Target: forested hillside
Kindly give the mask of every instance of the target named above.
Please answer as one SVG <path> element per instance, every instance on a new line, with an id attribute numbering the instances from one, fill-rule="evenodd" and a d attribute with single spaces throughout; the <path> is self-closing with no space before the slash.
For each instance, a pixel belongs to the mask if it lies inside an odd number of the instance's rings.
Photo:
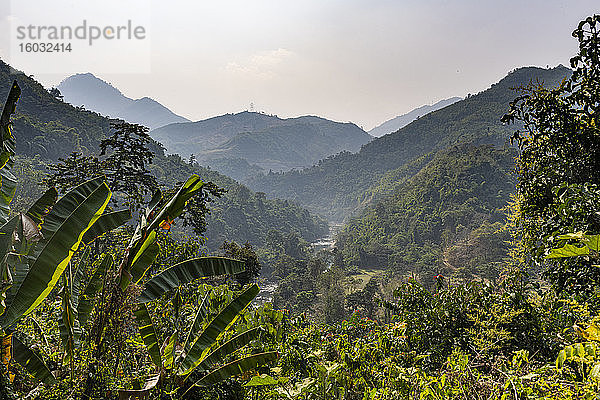
<path id="1" fill-rule="evenodd" d="M 313 116 L 306 116 L 284 119 L 275 116 L 252 112 L 242 112 L 235 114 L 228 114 L 192 123 L 173 124 L 152 131 L 151 136 L 165 145 L 167 151 L 187 157 L 192 153 L 203 166 L 219 167 L 231 159 L 230 168 L 236 165 L 232 160 L 241 159 L 268 172 L 271 169 L 277 171 L 310 166 L 321 159 L 344 150 L 354 152 L 371 140 L 371 136 L 352 123 L 340 123 Z M 239 167 L 234 174 L 238 176 L 246 171 Z"/>
<path id="2" fill-rule="evenodd" d="M 422 117 L 396 132 L 376 139 L 365 145 L 358 154 L 342 153 L 323 160 L 313 167 L 302 170 L 283 173 L 271 173 L 263 177 L 258 177 L 248 183 L 252 189 L 264 192 L 270 196 L 290 199 L 298 202 L 310 210 L 333 220 L 341 220 L 347 217 L 365 202 L 365 194 L 386 174 L 430 153 L 461 143 L 505 145 L 514 131 L 514 127 L 509 127 L 499 121 L 512 99 L 519 94 L 514 89 L 538 80 L 549 86 L 554 86 L 570 74 L 570 69 L 560 66 L 552 69 L 530 67 L 517 69 L 489 89 Z"/>
<path id="3" fill-rule="evenodd" d="M 207 225 L 205 235 L 208 247 L 213 250 L 219 248 L 225 240 L 243 243 L 248 242 L 257 247 L 262 247 L 269 232 L 274 230 L 286 233 L 295 232 L 306 241 L 313 241 L 329 232 L 326 221 L 311 214 L 305 209 L 290 201 L 278 199 L 267 199 L 264 193 L 256 193 L 234 180 L 216 171 L 198 165 L 186 163 L 177 155 L 169 155 L 155 158 L 155 162 L 150 168 L 151 172 L 166 186 L 171 186 L 182 181 L 190 174 L 194 173 L 228 191 L 222 197 L 216 199 L 210 205 L 210 214 L 206 217 Z"/>
<path id="4" fill-rule="evenodd" d="M 98 153 L 100 140 L 108 134 L 109 128 L 109 120 L 96 113 L 71 106 L 51 96 L 45 88 L 31 77 L 13 69 L 7 64 L 0 60 L 0 91 L 4 94 L 8 93 L 14 80 L 18 80 L 22 91 L 19 107 L 13 120 L 15 132 L 19 132 L 19 138 L 17 150 L 19 154 L 31 156 L 38 155 L 43 159 L 55 160 L 74 151 Z"/>
<path id="5" fill-rule="evenodd" d="M 7 94 L 15 78 L 23 89 L 14 120 L 17 151 L 19 155 L 16 171 L 20 178 L 17 199 L 22 199 L 23 206 L 27 205 L 24 193 L 30 197 L 40 195 L 44 189 L 35 179 L 41 178 L 46 171 L 45 166 L 75 151 L 88 155 L 98 154 L 100 141 L 108 136 L 110 129 L 110 120 L 96 113 L 72 106 L 52 96 L 36 81 L 22 73 L 12 70 L 10 66 L 0 61 L 0 91 Z M 307 240 L 314 240 L 328 232 L 325 222 L 310 215 L 307 211 L 288 201 L 267 199 L 233 180 L 215 171 L 185 162 L 178 156 L 166 156 L 161 144 L 151 142 L 151 149 L 155 155 L 150 168 L 161 184 L 169 187 L 186 179 L 193 172 L 229 191 L 223 197 L 215 201 L 213 212 L 209 217 L 214 220 L 206 234 L 208 245 L 213 249 L 218 248 L 225 239 L 251 243 L 257 246 L 261 246 L 269 230 L 280 230 L 286 232 L 296 232 Z"/>
<path id="6" fill-rule="evenodd" d="M 506 254 L 505 235 L 497 234 L 495 240 L 493 234 L 503 226 L 509 195 L 515 191 L 514 165 L 517 151 L 496 149 L 491 145 L 459 145 L 440 152 L 422 169 L 413 177 L 398 185 L 392 194 L 368 207 L 357 217 L 352 219 L 340 234 L 337 244 L 346 264 L 368 269 L 391 269 L 398 275 L 420 276 L 422 282 L 430 282 L 432 276 L 436 274 L 493 277 L 492 263 L 498 263 Z M 453 265 L 457 262 L 448 260 L 452 247 L 462 241 L 476 247 L 480 235 L 485 233 L 495 242 L 477 252 L 490 256 L 485 260 L 476 257 L 476 249 L 470 248 L 469 265 Z"/>

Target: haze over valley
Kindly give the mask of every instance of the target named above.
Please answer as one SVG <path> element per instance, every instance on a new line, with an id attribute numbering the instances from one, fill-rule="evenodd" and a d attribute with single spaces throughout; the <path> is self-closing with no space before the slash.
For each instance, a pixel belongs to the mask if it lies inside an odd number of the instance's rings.
<path id="1" fill-rule="evenodd" d="M 460 400 L 595 399 L 600 395 L 600 19 L 596 2 L 583 0 L 512 1 L 326 1 L 279 2 L 271 0 L 218 2 L 138 0 L 93 2 L 11 0 L 0 17 L 0 212 L 0 399 L 343 400 L 452 399 Z"/>

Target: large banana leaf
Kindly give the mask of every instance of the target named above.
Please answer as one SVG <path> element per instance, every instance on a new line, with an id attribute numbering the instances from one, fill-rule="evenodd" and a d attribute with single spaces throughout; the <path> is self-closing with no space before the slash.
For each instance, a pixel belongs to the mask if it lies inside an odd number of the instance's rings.
<path id="1" fill-rule="evenodd" d="M 48 242 L 75 210 L 79 207 L 96 191 L 100 188 L 107 187 L 102 177 L 98 177 L 81 184 L 68 192 L 58 200 L 49 214 L 45 218 L 42 227 L 42 233 Z M 101 215 L 95 215 L 94 222 L 98 219 Z"/>
<path id="2" fill-rule="evenodd" d="M 215 344 L 219 337 L 223 335 L 239 317 L 244 309 L 246 308 L 259 292 L 259 286 L 254 283 L 222 309 L 206 327 L 193 344 L 190 350 L 186 355 L 182 362 L 179 370 L 181 375 L 187 375 L 191 372 L 203 361 L 211 347 Z"/>
<path id="3" fill-rule="evenodd" d="M 262 328 L 258 327 L 246 331 L 234 337 L 214 350 L 200 363 L 199 368 L 203 370 L 209 370 L 214 365 L 222 362 L 227 355 L 231 354 L 245 346 L 253 340 L 257 338 L 263 330 Z"/>
<path id="4" fill-rule="evenodd" d="M 0 169 L 3 168 L 8 161 L 15 153 L 15 140 L 12 134 L 10 117 L 15 111 L 17 102 L 21 94 L 21 90 L 16 80 L 14 80 L 8 95 L 6 103 L 4 105 L 2 113 L 0 117 L 0 127 L 2 130 L 0 136 L 0 160 L 2 161 L 0 164 Z"/>
<path id="5" fill-rule="evenodd" d="M 14 299 L 17 294 L 19 288 L 25 279 L 29 271 L 29 266 L 27 262 L 26 258 L 13 253 L 7 255 L 6 261 L 8 265 L 11 272 L 12 280 L 13 284 L 6 292 L 5 304 L 8 305 L 12 304 Z"/>
<path id="6" fill-rule="evenodd" d="M 156 192 L 141 218 L 141 222 L 138 226 L 130 241 L 126 257 L 119 270 L 119 284 L 122 290 L 126 288 L 132 279 L 136 280 L 131 271 L 132 265 L 141 248 L 145 245 L 149 234 L 152 234 L 157 228 L 162 227 L 168 229 L 175 218 L 181 214 L 186 203 L 204 184 L 197 175 L 192 175 L 170 199 L 163 207 L 158 210 L 162 195 L 160 191 Z"/>
<path id="7" fill-rule="evenodd" d="M 20 220 L 18 216 L 12 218 L 0 228 L 0 315 L 4 312 L 6 305 L 7 291 L 10 291 L 12 285 L 14 282 L 13 276 L 15 272 L 10 269 L 8 262 L 8 257 L 7 255 L 11 249 L 14 241 L 14 233 Z"/>
<path id="8" fill-rule="evenodd" d="M 162 193 L 160 189 L 159 189 L 154 192 L 152 198 L 148 204 L 145 209 L 145 215 L 147 219 L 152 217 L 152 216 L 157 209 L 162 198 Z"/>
<path id="9" fill-rule="evenodd" d="M 21 94 L 21 90 L 16 81 L 14 81 L 3 108 L 0 118 L 0 225 L 4 225 L 8 222 L 10 213 L 10 204 L 15 194 L 17 182 L 16 178 L 11 171 L 14 161 L 16 141 L 12 133 L 11 123 L 10 119 L 16 108 L 16 104 Z M 4 312 L 6 292 L 13 283 L 12 279 L 11 272 L 5 258 L 9 247 L 4 246 L 8 243 L 12 244 L 12 233 L 16 227 L 15 220 L 8 228 L 14 228 L 9 233 L 6 229 L 2 229 L 2 234 L 11 238 L 4 237 L 0 245 L 2 252 L 0 255 L 1 260 L 0 269 L 1 280 L 0 285 L 0 313 Z"/>
<path id="10" fill-rule="evenodd" d="M 171 336 L 168 341 L 164 349 L 163 353 L 163 357 L 164 363 L 163 365 L 165 369 L 169 370 L 173 369 L 178 339 L 178 333 L 176 330 Z"/>
<path id="11" fill-rule="evenodd" d="M 197 279 L 205 277 L 239 273 L 245 271 L 245 263 L 241 261 L 222 257 L 202 257 L 188 260 L 170 267 L 154 277 L 147 282 L 143 291 L 137 299 L 138 303 L 146 303 L 157 299 L 165 293 L 170 291 L 182 285 L 193 281 Z"/>
<path id="12" fill-rule="evenodd" d="M 38 380 L 48 384 L 53 384 L 56 380 L 44 362 L 24 344 L 19 340 L 14 335 L 12 339 L 13 343 L 13 359 L 25 368 L 32 375 Z"/>
<path id="13" fill-rule="evenodd" d="M 9 288 L 13 283 L 12 275 L 19 275 L 13 290 L 9 293 L 10 303 L 20 285 L 29 269 L 25 264 L 25 259 L 19 259 L 17 263 L 12 262 L 13 270 L 10 269 L 7 255 L 15 242 L 15 233 L 19 234 L 16 238 L 21 244 L 20 248 L 16 250 L 24 256 L 28 254 L 35 241 L 41 239 L 40 230 L 43 219 L 48 213 L 56 201 L 57 191 L 53 188 L 45 192 L 30 208 L 25 215 L 15 216 L 0 228 L 0 251 L 1 263 L 0 268 L 2 273 L 0 291 L 0 314 L 4 313 L 6 293 Z M 31 232 L 27 235 L 24 225 L 26 223 L 28 224 Z M 19 271 L 14 271 L 19 265 Z M 30 244 L 28 239 L 32 239 Z"/>
<path id="14" fill-rule="evenodd" d="M 208 374 L 196 382 L 194 386 L 209 386 L 223 381 L 231 377 L 245 373 L 254 369 L 259 366 L 263 365 L 276 360 L 278 356 L 276 352 L 266 352 L 245 357 L 232 362 Z"/>
<path id="15" fill-rule="evenodd" d="M 88 244 L 95 240 L 98 237 L 104 234 L 125 224 L 129 220 L 131 219 L 132 215 L 130 209 L 122 210 L 103 214 L 89 230 L 85 234 L 82 240 L 83 243 Z"/>
<path id="16" fill-rule="evenodd" d="M 160 251 L 160 247 L 156 241 L 156 232 L 152 230 L 137 253 L 134 257 L 131 265 L 130 272 L 132 277 L 132 281 L 136 283 L 140 281 L 146 271 L 151 265 L 154 262 Z"/>
<path id="17" fill-rule="evenodd" d="M 88 320 L 92 310 L 95 296 L 101 288 L 106 271 L 112 267 L 114 260 L 111 254 L 105 254 L 104 257 L 92 275 L 85 288 L 81 292 L 77 306 L 78 319 L 80 326 L 84 326 Z"/>
<path id="18" fill-rule="evenodd" d="M 137 310 L 134 312 L 140 334 L 153 362 L 157 367 L 161 368 L 162 362 L 158 340 L 156 332 L 146 305 L 139 305 Z"/>
<path id="19" fill-rule="evenodd" d="M 31 262 L 27 275 L 20 286 L 11 304 L 7 305 L 6 311 L 0 318 L 0 327 L 5 328 L 16 322 L 23 316 L 33 311 L 50 292 L 53 288 L 79 246 L 82 238 L 85 233 L 103 213 L 111 197 L 111 193 L 108 187 L 100 178 L 85 183 L 75 188 L 58 201 L 45 219 L 42 226 L 43 240 L 38 245 L 42 248 L 36 251 L 35 260 Z"/>
<path id="20" fill-rule="evenodd" d="M 13 217 L 7 222 L 0 227 L 0 256 L 5 257 L 8 252 L 9 252 L 14 240 L 14 233 L 20 220 L 18 215 Z"/>
<path id="21" fill-rule="evenodd" d="M 14 162 L 15 147 L 16 143 L 12 134 L 10 117 L 15 112 L 16 104 L 22 91 L 16 81 L 14 81 L 0 117 L 0 226 L 8 221 L 10 212 L 9 205 L 15 193 L 17 183 L 16 178 L 10 171 Z"/>
<path id="22" fill-rule="evenodd" d="M 26 238 L 24 232 L 23 223 L 24 219 L 21 213 L 10 220 L 3 228 L 7 228 L 6 233 L 11 229 L 13 230 L 9 234 L 12 239 L 7 250 L 5 258 L 6 266 L 10 272 L 12 279 L 12 286 L 6 292 L 6 298 L 5 305 L 11 305 L 21 285 L 29 272 L 30 267 L 29 263 L 30 259 L 29 255 L 34 249 L 35 243 L 30 244 Z M 16 225 L 13 224 L 16 220 Z"/>

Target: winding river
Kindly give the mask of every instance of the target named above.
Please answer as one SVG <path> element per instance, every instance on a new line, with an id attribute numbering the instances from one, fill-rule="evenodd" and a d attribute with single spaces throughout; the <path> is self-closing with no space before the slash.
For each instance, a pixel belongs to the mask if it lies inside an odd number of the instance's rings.
<path id="1" fill-rule="evenodd" d="M 312 242 L 311 245 L 312 249 L 316 252 L 320 250 L 332 250 L 335 246 L 335 237 L 344 225 L 338 222 L 329 222 L 329 231 L 327 235 Z M 264 280 L 261 284 L 261 289 L 254 301 L 255 304 L 261 305 L 272 300 L 273 294 L 279 285 L 276 281 Z"/>

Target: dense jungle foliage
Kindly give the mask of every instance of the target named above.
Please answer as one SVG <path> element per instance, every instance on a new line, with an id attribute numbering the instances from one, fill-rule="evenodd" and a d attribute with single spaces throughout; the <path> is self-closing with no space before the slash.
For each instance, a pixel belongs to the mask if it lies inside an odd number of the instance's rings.
<path id="1" fill-rule="evenodd" d="M 415 399 L 596 399 L 600 391 L 600 295 L 597 272 L 600 265 L 600 191 L 598 187 L 600 136 L 600 14 L 582 21 L 572 35 L 580 42 L 568 79 L 550 87 L 531 82 L 505 107 L 503 120 L 512 131 L 518 150 L 467 141 L 434 155 L 423 154 L 414 176 L 405 175 L 394 188 L 344 232 L 361 246 L 385 246 L 387 264 L 398 258 L 414 277 L 390 268 L 375 274 L 360 270 L 359 259 L 350 248 L 316 250 L 297 233 L 271 230 L 265 236 L 266 271 L 251 246 L 225 241 L 218 257 L 204 254 L 200 238 L 181 239 L 173 231 L 190 213 L 205 218 L 219 189 L 194 173 L 173 186 L 138 198 L 111 180 L 116 171 L 108 167 L 101 176 L 64 186 L 60 194 L 53 186 L 37 197 L 23 190 L 18 198 L 22 211 L 10 207 L 17 185 L 15 158 L 18 130 L 10 122 L 21 91 L 17 80 L 11 87 L 0 121 L 0 224 L 1 328 L 0 398 L 87 399 L 353 399 L 368 400 Z M 259 301 L 256 278 L 260 271 L 279 278 L 272 302 Z M 128 124 L 105 138 L 106 156 L 118 157 L 120 142 L 131 143 L 131 136 L 115 133 L 138 129 Z M 153 176 L 146 164 L 124 171 L 142 191 L 146 176 Z M 438 273 L 424 281 L 425 270 L 432 274 L 436 267 L 464 271 L 458 279 Z M 380 242 L 363 243 L 377 228 L 381 225 Z M 516 179 L 516 194 L 509 199 L 510 182 Z M 510 240 L 505 254 L 497 241 Z M 416 248 L 410 259 L 403 249 Z M 470 233 L 461 237 L 462 225 Z"/>
<path id="2" fill-rule="evenodd" d="M 440 273 L 447 275 L 458 273 L 470 278 L 477 277 L 493 278 L 497 276 L 496 266 L 506 255 L 506 246 L 502 241 L 510 239 L 505 235 L 493 235 L 496 231 L 500 231 L 505 220 L 505 208 L 515 187 L 514 162 L 517 152 L 511 149 L 503 150 L 496 149 L 491 145 L 460 145 L 436 154 L 434 158 L 414 176 L 397 187 L 394 193 L 375 203 L 349 222 L 339 235 L 337 244 L 346 265 L 379 269 L 392 268 L 400 275 L 421 277 L 423 281 L 430 282 L 432 277 Z M 460 246 L 464 261 L 460 261 L 451 254 L 455 246 Z"/>

